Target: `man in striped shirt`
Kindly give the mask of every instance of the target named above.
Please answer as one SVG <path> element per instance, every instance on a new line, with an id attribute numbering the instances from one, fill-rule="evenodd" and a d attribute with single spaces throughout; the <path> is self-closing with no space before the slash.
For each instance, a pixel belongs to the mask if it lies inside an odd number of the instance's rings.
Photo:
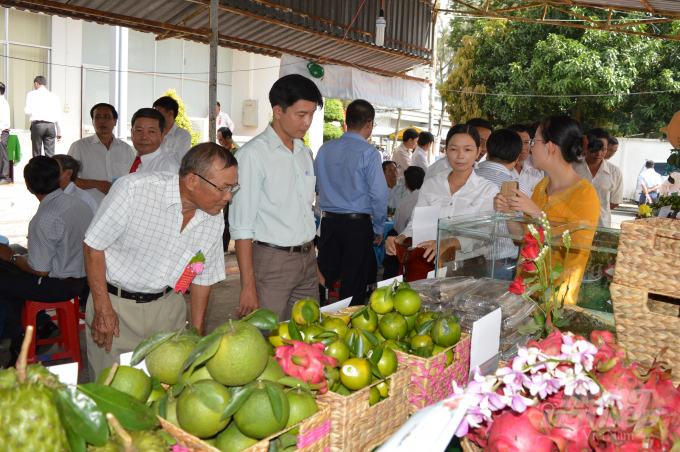
<path id="1" fill-rule="evenodd" d="M 497 185 L 501 192 L 503 182 L 517 181 L 519 185 L 519 190 L 531 197 L 531 191 L 527 185 L 513 176 L 511 172 L 522 150 L 522 140 L 516 132 L 504 128 L 491 133 L 487 143 L 487 160 L 479 163 L 478 167 L 475 171 L 477 175 L 484 178 Z M 498 241 L 498 246 L 489 266 L 487 275 L 497 279 L 514 280 L 518 259 L 518 247 L 514 245 L 511 239 L 501 237 Z M 496 232 L 506 234 L 508 233 L 506 222 L 499 222 Z M 494 254 L 493 250 L 489 251 Z"/>

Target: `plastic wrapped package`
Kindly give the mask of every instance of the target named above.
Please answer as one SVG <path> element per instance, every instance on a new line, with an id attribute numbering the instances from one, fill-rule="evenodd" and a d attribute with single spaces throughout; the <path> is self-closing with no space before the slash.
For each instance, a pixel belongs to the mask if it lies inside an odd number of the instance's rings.
<path id="1" fill-rule="evenodd" d="M 455 277 L 447 278 L 438 285 L 436 289 L 439 293 L 438 296 L 442 302 L 454 300 L 455 297 L 460 293 L 468 289 L 472 285 L 476 283 L 475 278 L 466 276 Z"/>
<path id="2" fill-rule="evenodd" d="M 410 283 L 411 288 L 419 293 L 423 304 L 436 304 L 453 298 L 453 296 L 475 281 L 473 277 L 439 277 L 423 280 L 421 280 Z"/>
<path id="3" fill-rule="evenodd" d="M 520 325 L 524 323 L 525 319 L 531 315 L 537 307 L 533 301 L 524 299 L 522 303 L 518 305 L 511 311 L 504 311 L 503 316 L 502 327 L 506 329 L 517 329 Z"/>

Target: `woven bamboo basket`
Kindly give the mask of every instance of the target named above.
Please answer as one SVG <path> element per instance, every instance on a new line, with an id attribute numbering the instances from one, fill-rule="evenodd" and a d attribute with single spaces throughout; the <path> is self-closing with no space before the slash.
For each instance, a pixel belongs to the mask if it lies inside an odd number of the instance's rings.
<path id="1" fill-rule="evenodd" d="M 464 452 L 484 452 L 482 448 L 478 446 L 472 441 L 465 437 L 460 439 L 461 446 Z"/>
<path id="2" fill-rule="evenodd" d="M 400 364 L 395 372 L 390 376 L 389 397 L 373 406 L 369 406 L 370 387 L 377 385 L 379 381 L 348 396 L 344 396 L 331 392 L 318 396 L 318 400 L 322 400 L 330 405 L 331 409 L 330 438 L 330 452 L 369 452 L 384 442 L 394 434 L 408 418 L 409 388 L 411 376 L 411 370 L 409 366 Z"/>
<path id="3" fill-rule="evenodd" d="M 268 452 L 270 440 L 278 437 L 290 430 L 298 426 L 300 427 L 298 435 L 299 441 L 297 446 L 299 451 L 308 452 L 323 452 L 328 450 L 329 445 L 330 423 L 331 414 L 329 404 L 317 399 L 319 411 L 308 418 L 288 428 L 260 441 L 242 452 Z M 190 434 L 159 417 L 163 430 L 173 436 L 177 441 L 178 445 L 186 449 L 191 452 L 220 452 L 219 450 L 209 445 L 200 439 Z"/>
<path id="4" fill-rule="evenodd" d="M 471 336 L 463 333 L 459 342 L 444 351 L 453 350 L 454 354 L 453 360 L 450 366 L 445 366 L 446 358 L 445 351 L 428 358 L 423 358 L 396 350 L 397 357 L 400 362 L 410 365 L 412 371 L 410 387 L 409 404 L 409 414 L 413 414 L 426 407 L 449 397 L 453 391 L 452 381 L 455 381 L 458 385 L 463 387 L 467 385 L 470 363 L 470 344 Z"/>

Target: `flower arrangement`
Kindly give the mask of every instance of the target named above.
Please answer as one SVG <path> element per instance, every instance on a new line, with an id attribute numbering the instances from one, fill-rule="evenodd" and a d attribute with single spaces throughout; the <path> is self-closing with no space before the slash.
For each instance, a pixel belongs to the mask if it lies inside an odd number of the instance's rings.
<path id="1" fill-rule="evenodd" d="M 649 206 L 645 204 L 641 204 L 639 207 L 638 218 L 651 218 L 652 216 L 652 208 Z"/>
<path id="2" fill-rule="evenodd" d="M 558 328 L 568 325 L 569 321 L 563 317 L 564 309 L 564 303 L 568 290 L 564 291 L 561 302 L 557 299 L 561 285 L 565 278 L 571 241 L 568 229 L 563 233 L 562 237 L 566 252 L 565 264 L 559 263 L 552 265 L 552 251 L 550 245 L 553 235 L 547 216 L 544 212 L 541 221 L 543 228 L 537 229 L 532 225 L 528 226 L 529 232 L 521 241 L 526 244 L 521 252 L 524 261 L 522 265 L 523 273 L 529 277 L 518 276 L 510 286 L 509 291 L 516 294 L 520 294 L 535 303 L 540 312 L 534 315 L 533 320 L 519 328 L 519 334 L 534 334 L 540 331 L 542 336 L 547 336 L 553 330 L 553 326 Z M 538 296 L 538 301 L 534 298 L 530 295 Z"/>
<path id="3" fill-rule="evenodd" d="M 625 349 L 613 343 L 613 335 L 606 331 L 593 331 L 590 343 L 580 336 L 554 331 L 541 342 L 530 341 L 509 364 L 490 376 L 482 376 L 477 367 L 473 379 L 464 390 L 454 383 L 453 403 L 469 399 L 469 407 L 455 434 L 460 437 L 466 436 L 488 451 L 597 451 L 680 450 L 680 393 L 673 385 L 669 368 L 666 363 L 655 361 L 651 367 L 628 363 Z"/>

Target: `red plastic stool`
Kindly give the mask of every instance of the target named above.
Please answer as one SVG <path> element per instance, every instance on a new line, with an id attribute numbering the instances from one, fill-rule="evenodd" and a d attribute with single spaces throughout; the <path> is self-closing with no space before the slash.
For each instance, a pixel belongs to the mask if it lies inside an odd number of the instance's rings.
<path id="1" fill-rule="evenodd" d="M 81 352 L 79 338 L 79 297 L 64 302 L 54 303 L 40 303 L 27 300 L 22 313 L 22 323 L 24 328 L 31 324 L 37 333 L 35 320 L 38 312 L 50 309 L 56 309 L 57 315 L 52 317 L 52 321 L 56 321 L 62 333 L 57 338 L 31 341 L 28 353 L 28 362 L 34 362 L 35 358 L 40 361 L 45 362 L 70 358 L 78 364 L 79 371 L 82 371 L 82 365 Z M 59 347 L 64 349 L 64 352 L 48 355 L 35 356 L 35 351 L 36 345 L 52 344 L 57 342 Z"/>

